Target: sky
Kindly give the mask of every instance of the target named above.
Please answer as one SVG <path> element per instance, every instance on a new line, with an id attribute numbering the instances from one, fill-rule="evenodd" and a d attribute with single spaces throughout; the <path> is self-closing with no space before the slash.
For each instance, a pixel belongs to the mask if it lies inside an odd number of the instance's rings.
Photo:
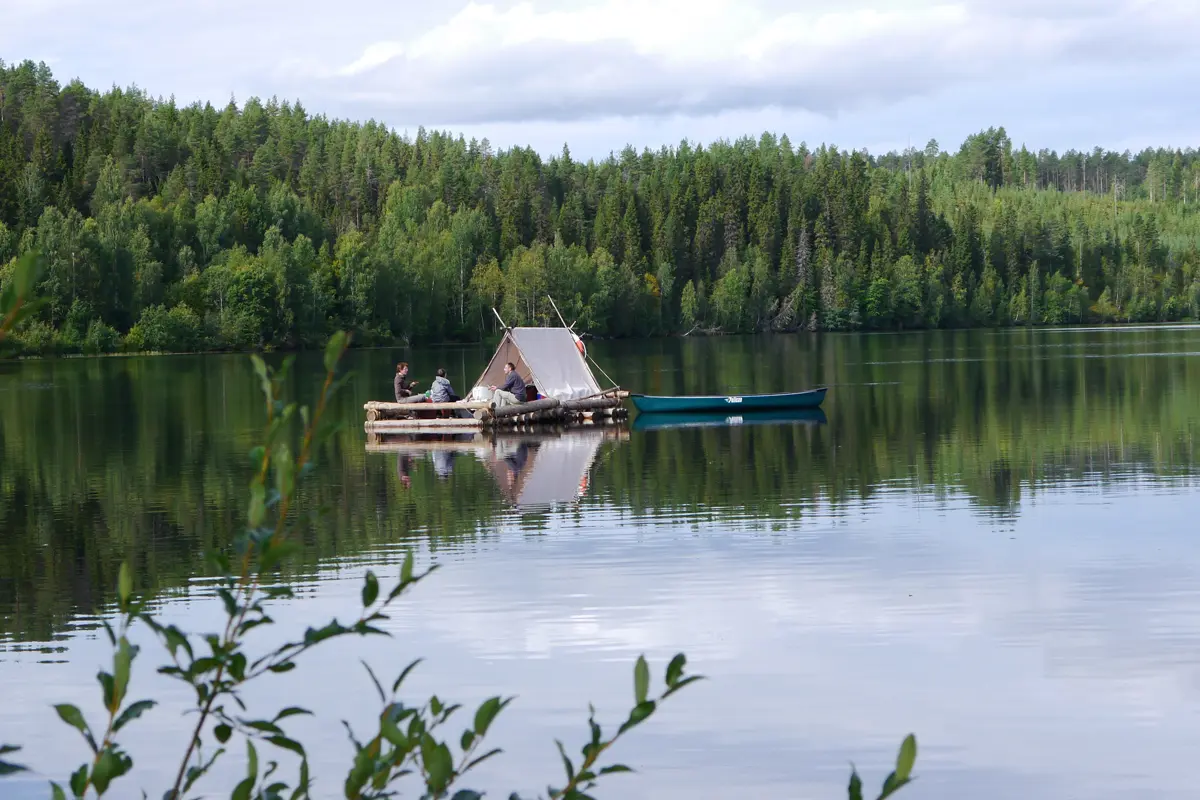
<path id="1" fill-rule="evenodd" d="M 1200 142 L 1200 107 L 1187 97 L 1200 78 L 1200 4 L 1193 0 L 845 0 L 835 3 L 806 0 L 394 0 L 106 0 L 3 0 L 0 4 L 0 55 L 6 62 L 45 61 L 63 83 L 76 77 L 95 88 L 136 85 L 156 96 L 223 103 L 252 96 L 299 100 L 312 113 L 384 123 L 411 134 L 423 126 L 490 140 L 493 146 L 529 145 L 546 155 L 567 144 L 576 158 L 603 157 L 632 143 L 637 149 L 773 132 L 800 141 L 880 152 L 937 141 L 954 150 L 967 134 L 1002 124 L 1015 142 L 1035 149 L 1185 147 Z"/>

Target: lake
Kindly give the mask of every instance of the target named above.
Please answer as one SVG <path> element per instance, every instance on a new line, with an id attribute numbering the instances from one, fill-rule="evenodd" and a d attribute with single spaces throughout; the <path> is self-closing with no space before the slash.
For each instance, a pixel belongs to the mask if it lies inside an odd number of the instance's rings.
<path id="1" fill-rule="evenodd" d="M 408 359 L 425 387 L 439 365 L 465 393 L 491 354 L 483 347 L 355 351 L 344 362 L 356 374 L 330 411 L 346 421 L 304 494 L 305 506 L 329 505 L 329 516 L 304 530 L 295 570 L 299 596 L 273 614 L 290 631 L 357 613 L 363 570 L 394 580 L 406 547 L 444 567 L 405 600 L 387 625 L 396 638 L 335 645 L 263 685 L 260 700 L 274 709 L 298 699 L 317 713 L 290 728 L 310 749 L 319 797 L 339 797 L 351 751 L 340 719 L 363 731 L 379 707 L 360 657 L 388 680 L 415 656 L 426 657 L 409 688 L 474 706 L 489 694 L 518 695 L 489 737 L 506 751 L 466 783 L 499 798 L 562 784 L 555 737 L 578 755 L 591 700 L 606 731 L 620 722 L 632 702 L 632 663 L 644 651 L 657 681 L 675 651 L 708 679 L 674 697 L 612 753 L 640 774 L 607 776 L 598 795 L 611 798 L 843 797 L 852 760 L 874 796 L 907 732 L 919 737 L 918 780 L 900 798 L 1191 798 L 1196 789 L 1186 770 L 1200 737 L 1200 480 L 1200 326 L 776 336 L 590 343 L 590 353 L 624 388 L 651 393 L 752 393 L 830 386 L 823 418 L 759 425 L 606 429 L 543 439 L 521 456 L 546 469 L 522 483 L 468 448 L 412 456 L 366 445 L 362 403 L 390 399 L 395 360 Z M 4 798 L 47 797 L 46 777 L 61 778 L 86 756 L 83 742 L 55 717 L 51 703 L 72 701 L 98 717 L 96 674 L 109 656 L 94 613 L 111 602 L 119 562 L 132 561 L 137 589 L 154 595 L 164 616 L 194 630 L 213 630 L 222 616 L 205 579 L 204 552 L 229 542 L 240 526 L 263 410 L 246 355 L 82 359 L 0 364 L 0 742 L 20 743 L 37 775 L 0 783 Z M 191 718 L 178 718 L 190 697 L 152 671 L 164 654 L 151 644 L 135 664 L 133 695 L 159 697 L 164 703 L 125 730 L 136 771 L 110 797 L 160 796 L 173 776 Z M 320 357 L 299 358 L 290 390 L 307 401 L 318 388 Z M 244 768 L 240 748 L 201 790 L 224 797 Z"/>

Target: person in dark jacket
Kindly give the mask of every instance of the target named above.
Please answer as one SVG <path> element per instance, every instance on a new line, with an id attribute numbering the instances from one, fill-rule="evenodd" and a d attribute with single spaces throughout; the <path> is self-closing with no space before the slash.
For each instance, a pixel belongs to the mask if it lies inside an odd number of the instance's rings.
<path id="1" fill-rule="evenodd" d="M 394 380 L 394 388 L 396 401 L 400 402 L 402 398 L 411 397 L 413 388 L 417 385 L 418 381 L 408 379 L 409 365 L 405 362 L 401 362 L 397 364 L 397 371 Z"/>
<path id="2" fill-rule="evenodd" d="M 489 387 L 494 391 L 498 390 L 511 394 L 513 398 L 512 402 L 520 403 L 525 401 L 526 389 L 526 385 L 524 381 L 515 369 L 515 365 L 511 362 L 506 362 L 503 368 L 506 374 L 506 378 L 504 382 L 500 387 L 493 386 Z"/>

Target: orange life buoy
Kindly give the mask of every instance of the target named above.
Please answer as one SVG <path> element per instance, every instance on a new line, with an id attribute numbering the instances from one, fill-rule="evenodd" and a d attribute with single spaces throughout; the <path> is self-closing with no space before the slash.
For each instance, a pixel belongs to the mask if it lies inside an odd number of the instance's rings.
<path id="1" fill-rule="evenodd" d="M 586 358 L 586 348 L 582 340 L 578 335 L 572 334 L 577 348 L 582 356 Z"/>

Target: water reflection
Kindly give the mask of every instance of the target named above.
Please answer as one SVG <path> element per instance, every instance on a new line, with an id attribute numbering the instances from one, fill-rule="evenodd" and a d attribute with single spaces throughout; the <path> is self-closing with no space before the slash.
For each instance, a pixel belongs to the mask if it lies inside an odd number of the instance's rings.
<path id="1" fill-rule="evenodd" d="M 361 403 L 387 396 L 395 353 L 363 350 L 350 357 L 356 376 L 333 410 L 348 426 L 320 456 L 321 480 L 306 489 L 305 505 L 333 508 L 329 519 L 301 530 L 303 600 L 277 617 L 295 625 L 354 609 L 362 568 L 395 569 L 399 548 L 415 544 L 430 558 L 454 562 L 393 621 L 401 643 L 362 653 L 387 665 L 423 653 L 433 665 L 420 687 L 460 686 L 464 702 L 497 692 L 520 694 L 520 713 L 499 734 L 508 755 L 487 773 L 487 788 L 538 790 L 557 770 L 552 738 L 578 739 L 588 699 L 614 714 L 629 698 L 626 663 L 644 649 L 660 660 L 681 648 L 712 679 L 643 733 L 628 759 L 643 773 L 612 788 L 613 797 L 841 796 L 850 759 L 879 779 L 900 735 L 916 729 L 922 742 L 920 797 L 1190 797 L 1184 764 L 1200 732 L 1200 574 L 1195 525 L 1200 387 L 1200 329 L 1176 329 L 723 338 L 592 345 L 623 386 L 649 393 L 773 392 L 820 384 L 832 387 L 820 418 L 764 421 L 634 419 L 630 428 L 492 441 L 472 437 L 364 442 Z M 244 357 L 50 361 L 5 366 L 0 380 L 0 682 L 8 688 L 0 729 L 21 731 L 35 765 L 48 770 L 61 732 L 47 704 L 87 697 L 103 650 L 88 614 L 108 602 L 119 562 L 130 558 L 141 589 L 159 597 L 167 614 L 190 626 L 206 624 L 196 568 L 203 550 L 226 543 L 238 528 L 262 413 Z M 330 651 L 297 677 L 299 687 L 339 685 L 339 693 L 313 698 L 321 715 L 308 737 L 321 751 L 318 770 L 335 782 L 347 752 L 331 722 L 368 713 L 371 691 L 344 672 L 348 652 Z M 134 743 L 140 771 L 154 776 L 178 727 L 172 712 L 154 716 Z M 461 383 L 477 376 L 490 350 L 406 352 L 409 363 L 461 363 Z M 300 358 L 290 391 L 311 397 L 320 358 Z"/>
<path id="2" fill-rule="evenodd" d="M 754 411 L 732 414 L 724 412 L 676 413 L 643 413 L 638 415 L 633 422 L 633 430 L 642 431 L 695 427 L 727 427 L 753 425 L 784 425 L 792 423 L 803 423 L 822 426 L 827 420 L 824 410 L 820 408 L 812 409 L 795 409 L 775 411 Z"/>
<path id="3" fill-rule="evenodd" d="M 439 481 L 445 481 L 453 473 L 456 458 L 461 455 L 472 455 L 493 478 L 508 504 L 525 509 L 549 509 L 561 504 L 577 501 L 587 493 L 591 469 L 603 444 L 628 441 L 628 431 L 621 423 L 527 432 L 481 432 L 450 434 L 370 434 L 366 448 L 367 453 L 395 453 L 397 477 L 405 489 L 411 488 L 413 468 L 417 459 L 428 458 Z"/>

